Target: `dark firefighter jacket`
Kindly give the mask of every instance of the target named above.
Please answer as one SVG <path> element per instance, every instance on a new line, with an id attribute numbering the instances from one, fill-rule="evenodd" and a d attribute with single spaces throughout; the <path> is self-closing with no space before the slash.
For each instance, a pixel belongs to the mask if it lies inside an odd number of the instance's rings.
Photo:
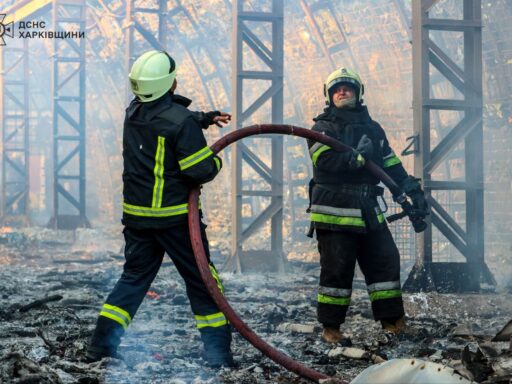
<path id="1" fill-rule="evenodd" d="M 312 228 L 321 229 L 363 232 L 380 228 L 384 223 L 384 216 L 377 202 L 377 196 L 383 194 L 383 189 L 377 186 L 379 179 L 364 168 L 356 170 L 350 170 L 347 165 L 351 156 L 350 152 L 336 152 L 326 145 L 308 140 L 308 144 L 313 166 L 313 178 L 311 196 L 311 214 Z M 360 106 L 351 110 L 329 107 L 321 114 L 314 119 L 315 123 L 312 129 L 332 137 L 353 148 L 357 147 L 360 138 L 365 134 L 371 139 L 374 147 L 374 152 L 371 160 L 386 171 L 399 185 L 408 176 L 399 159 L 391 148 L 382 127 L 370 117 L 366 106 Z"/>
<path id="2" fill-rule="evenodd" d="M 163 228 L 186 222 L 188 210 L 188 194 L 191 188 L 211 180 L 217 175 L 222 165 L 220 158 L 214 156 L 207 144 L 201 128 L 207 127 L 206 114 L 187 110 L 190 100 L 177 95 L 167 94 L 157 100 L 147 103 L 134 99 L 126 110 L 123 137 L 123 159 L 124 163 L 123 180 L 123 224 L 135 228 Z"/>

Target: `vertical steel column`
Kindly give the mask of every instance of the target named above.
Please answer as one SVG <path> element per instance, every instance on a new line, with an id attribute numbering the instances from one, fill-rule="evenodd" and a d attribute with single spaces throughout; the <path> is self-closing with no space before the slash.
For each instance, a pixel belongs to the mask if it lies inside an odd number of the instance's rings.
<path id="1" fill-rule="evenodd" d="M 437 0 L 422 0 L 413 2 L 413 88 L 414 132 L 419 138 L 419 150 L 415 154 L 415 174 L 423 179 L 424 185 L 431 207 L 431 222 L 466 259 L 466 263 L 445 263 L 433 262 L 432 253 L 432 226 L 417 237 L 417 262 L 405 284 L 405 289 L 437 289 L 442 285 L 451 290 L 472 290 L 479 289 L 481 280 L 492 284 L 494 281 L 484 261 L 483 218 L 483 167 L 482 88 L 481 0 L 463 0 L 463 20 L 429 18 L 429 11 Z M 432 175 L 437 167 L 451 155 L 463 140 L 466 165 L 465 181 L 433 180 Z M 464 68 L 462 68 L 430 38 L 429 31 L 458 31 L 464 33 Z M 464 118 L 432 149 L 430 138 L 431 126 L 430 113 L 435 110 L 461 111 Z M 466 191 L 466 229 L 462 228 L 450 214 L 432 195 L 434 190 L 447 192 L 457 190 Z M 463 95 L 463 100 L 430 98 L 430 63 Z"/>
<path id="2" fill-rule="evenodd" d="M 53 140 L 54 196 L 54 214 L 48 225 L 54 228 L 69 229 L 89 226 L 86 214 L 86 159 L 85 88 L 85 38 L 55 38 L 54 43 L 52 79 Z M 86 9 L 85 0 L 54 0 L 52 11 L 53 24 L 56 31 L 85 31 Z"/>
<path id="3" fill-rule="evenodd" d="M 29 98 L 28 81 L 29 77 L 28 40 L 23 38 L 20 47 L 11 47 L 15 44 L 12 39 L 8 45 L 3 46 L 0 55 L 0 95 L 2 131 L 2 177 L 0 217 L 3 225 L 28 224 L 29 219 Z"/>
<path id="4" fill-rule="evenodd" d="M 473 21 L 479 25 L 464 34 L 464 82 L 467 88 L 465 98 L 472 106 L 465 111 L 470 125 L 475 127 L 465 136 L 466 188 L 466 195 L 467 249 L 468 253 L 467 260 L 475 274 L 485 273 L 484 279 L 489 280 L 490 273 L 485 263 L 484 256 L 484 204 L 483 147 L 483 100 L 482 77 L 482 15 L 481 0 L 464 1 L 463 12 L 464 20 Z"/>
<path id="5" fill-rule="evenodd" d="M 227 268 L 233 268 L 240 272 L 271 271 L 282 271 L 284 267 L 284 257 L 282 247 L 283 192 L 283 139 L 281 136 L 263 139 L 271 142 L 271 164 L 269 168 L 244 142 L 237 142 L 232 152 L 232 186 L 233 204 L 232 211 L 233 235 L 231 256 L 227 263 Z M 272 123 L 281 123 L 283 118 L 283 30 L 284 8 L 282 0 L 272 0 L 272 12 L 244 11 L 244 0 L 234 0 L 233 5 L 233 98 L 233 124 L 236 129 L 242 128 L 244 122 L 268 101 L 271 101 Z M 259 214 L 251 213 L 250 222 L 245 229 L 242 224 L 242 199 L 246 196 L 262 196 L 270 199 L 270 204 Z M 271 86 L 250 105 L 244 109 L 244 80 L 270 80 Z M 248 248 L 246 240 L 270 221 L 271 228 L 270 249 L 258 250 Z M 263 190 L 243 190 L 242 183 L 243 160 L 265 181 L 267 187 Z M 248 21 L 256 23 L 270 23 L 272 27 L 272 40 L 270 48 L 246 25 Z M 271 71 L 252 71 L 244 69 L 244 42 L 247 49 L 266 64 Z"/>

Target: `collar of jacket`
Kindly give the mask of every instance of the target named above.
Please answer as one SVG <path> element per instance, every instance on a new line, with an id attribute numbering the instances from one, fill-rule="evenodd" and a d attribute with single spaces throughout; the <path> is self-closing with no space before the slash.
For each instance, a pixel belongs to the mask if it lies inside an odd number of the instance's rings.
<path id="1" fill-rule="evenodd" d="M 137 119 L 141 119 L 145 121 L 148 121 L 152 119 L 161 112 L 166 109 L 174 103 L 187 107 L 191 104 L 191 100 L 183 96 L 176 94 L 167 93 L 156 100 L 146 103 L 142 103 L 138 98 L 134 98 L 127 109 L 128 118 L 129 117 L 137 116 Z"/>
<path id="2" fill-rule="evenodd" d="M 362 123 L 371 121 L 371 118 L 369 114 L 366 106 L 360 106 L 353 109 L 340 109 L 333 106 L 330 106 L 325 108 L 323 112 L 315 118 L 313 119 L 315 122 L 321 120 L 336 122 L 348 122 L 346 123 L 360 122 Z"/>
<path id="3" fill-rule="evenodd" d="M 173 102 L 188 108 L 192 102 L 192 100 L 185 97 L 181 95 L 175 94 L 171 94 L 171 96 L 172 102 Z"/>

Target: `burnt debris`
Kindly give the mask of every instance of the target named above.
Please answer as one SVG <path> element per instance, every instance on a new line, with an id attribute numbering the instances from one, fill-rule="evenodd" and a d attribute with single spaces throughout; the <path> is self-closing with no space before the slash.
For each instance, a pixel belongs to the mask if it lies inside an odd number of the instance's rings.
<path id="1" fill-rule="evenodd" d="M 87 236 L 68 238 L 51 232 L 41 233 L 34 231 L 15 238 L 23 239 L 21 248 L 17 242 L 0 242 L 0 296 L 0 383 L 144 383 L 150 378 L 152 383 L 305 383 L 309 382 L 275 365 L 236 333 L 233 348 L 239 368 L 215 370 L 206 367 L 201 359 L 200 342 L 186 297 L 181 279 L 170 262 L 166 261 L 128 331 L 119 351 L 125 360 L 108 359 L 92 364 L 83 363 L 86 346 L 102 303 L 120 273 L 122 240 L 115 234 L 111 236 L 90 230 Z M 509 322 L 512 317 L 512 296 L 509 292 L 473 294 L 406 293 L 404 298 L 408 319 L 408 330 L 397 337 L 388 337 L 372 319 L 364 284 L 356 283 L 348 319 L 342 330 L 352 343 L 350 348 L 328 345 L 320 341 L 321 328 L 316 321 L 316 296 L 319 268 L 313 263 L 291 262 L 289 273 L 282 275 L 242 275 L 221 273 L 229 302 L 240 315 L 262 338 L 293 358 L 321 372 L 349 382 L 365 369 L 375 363 L 396 358 L 417 358 L 450 366 L 466 378 L 483 383 L 508 383 L 512 377 L 512 352 L 510 348 Z M 213 260 L 220 265 L 222 260 Z"/>

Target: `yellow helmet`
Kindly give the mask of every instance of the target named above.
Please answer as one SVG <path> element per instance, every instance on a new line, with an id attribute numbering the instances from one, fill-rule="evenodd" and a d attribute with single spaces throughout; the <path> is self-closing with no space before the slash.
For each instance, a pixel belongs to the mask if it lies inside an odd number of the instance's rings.
<path id="1" fill-rule="evenodd" d="M 132 92 L 139 98 L 141 102 L 149 102 L 157 99 L 164 95 L 172 86 L 176 77 L 176 65 L 174 60 L 164 51 L 151 50 L 141 55 L 133 64 L 129 76 Z"/>
<path id="2" fill-rule="evenodd" d="M 359 75 L 354 71 L 345 67 L 342 67 L 332 72 L 329 76 L 328 76 L 324 85 L 324 95 L 326 99 L 326 104 L 329 105 L 330 104 L 329 91 L 334 85 L 341 83 L 347 83 L 355 87 L 356 91 L 356 97 L 359 103 L 363 102 L 364 86 Z"/>

